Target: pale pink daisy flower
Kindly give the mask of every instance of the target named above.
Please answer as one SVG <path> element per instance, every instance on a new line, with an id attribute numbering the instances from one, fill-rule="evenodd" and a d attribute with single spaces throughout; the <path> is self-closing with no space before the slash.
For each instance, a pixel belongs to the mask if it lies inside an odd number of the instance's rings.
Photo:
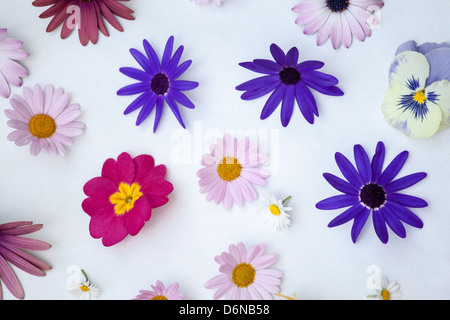
<path id="1" fill-rule="evenodd" d="M 215 200 L 216 204 L 222 203 L 225 209 L 230 209 L 234 202 L 237 206 L 241 207 L 245 201 L 252 201 L 258 197 L 254 185 L 261 186 L 265 185 L 265 179 L 270 175 L 265 170 L 258 168 L 268 160 L 267 156 L 259 153 L 259 147 L 256 143 L 251 145 L 248 138 L 239 141 L 227 134 L 222 138 L 218 138 L 215 144 L 210 145 L 210 153 L 204 154 L 201 162 L 204 167 L 197 172 L 201 194 L 207 193 L 206 200 L 208 201 Z"/>
<path id="2" fill-rule="evenodd" d="M 295 5 L 292 10 L 299 15 L 296 20 L 296 24 L 300 25 L 304 25 L 303 33 L 307 35 L 311 35 L 317 32 L 317 45 L 322 45 L 330 38 L 334 49 L 339 48 L 342 44 L 348 49 L 351 45 L 353 36 L 360 41 L 364 41 L 366 37 L 371 37 L 371 26 L 379 24 L 373 13 L 383 7 L 384 3 L 380 0 L 308 0 Z"/>
<path id="3" fill-rule="evenodd" d="M 207 4 L 211 1 L 209 0 L 194 0 L 196 4 Z M 214 0 L 214 2 L 216 6 L 220 6 L 221 4 L 224 0 Z"/>
<path id="4" fill-rule="evenodd" d="M 15 38 L 7 38 L 8 34 L 7 29 L 0 28 L 0 97 L 9 98 L 10 94 L 10 85 L 18 87 L 22 86 L 22 77 L 28 76 L 27 70 L 21 65 L 13 60 L 25 60 L 30 55 L 21 48 L 23 43 Z"/>
<path id="5" fill-rule="evenodd" d="M 179 292 L 178 293 L 179 285 L 177 282 L 171 284 L 166 288 L 162 282 L 158 280 L 156 283 L 156 286 L 151 286 L 154 291 L 143 290 L 139 290 L 140 294 L 136 296 L 137 297 L 131 300 L 184 300 L 184 294 Z"/>
<path id="6" fill-rule="evenodd" d="M 273 254 L 264 254 L 266 247 L 264 244 L 258 245 L 254 245 L 247 251 L 243 243 L 229 246 L 229 252 L 224 252 L 220 255 L 213 258 L 220 266 L 219 270 L 221 274 L 214 277 L 203 285 L 208 289 L 217 289 L 213 297 L 216 300 L 225 295 L 225 299 L 230 300 L 273 300 L 273 294 L 280 292 L 279 285 L 281 282 L 282 272 L 268 267 L 276 262 L 277 256 Z"/>
<path id="7" fill-rule="evenodd" d="M 40 85 L 35 85 L 34 92 L 28 88 L 24 88 L 22 97 L 15 95 L 11 98 L 10 103 L 13 108 L 5 110 L 6 116 L 10 119 L 6 124 L 15 130 L 8 135 L 7 139 L 14 142 L 19 146 L 30 144 L 30 153 L 37 156 L 43 148 L 51 156 L 61 155 L 65 157 L 66 153 L 65 146 L 74 144 L 72 138 L 81 134 L 85 128 L 85 123 L 74 121 L 81 115 L 80 104 L 72 104 L 68 105 L 69 99 L 69 94 L 65 93 L 61 88 L 54 90 L 52 86 L 47 86 L 43 91 Z"/>

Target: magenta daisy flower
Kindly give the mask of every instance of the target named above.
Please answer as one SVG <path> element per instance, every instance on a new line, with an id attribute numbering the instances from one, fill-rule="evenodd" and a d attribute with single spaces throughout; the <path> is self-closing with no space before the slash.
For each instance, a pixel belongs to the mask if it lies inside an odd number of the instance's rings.
<path id="1" fill-rule="evenodd" d="M 50 249 L 51 245 L 42 241 L 19 236 L 36 232 L 42 228 L 43 224 L 35 224 L 25 221 L 6 223 L 0 225 L 0 279 L 6 287 L 17 299 L 24 299 L 24 292 L 22 287 L 13 271 L 7 261 L 16 267 L 34 276 L 42 277 L 45 276 L 45 271 L 52 269 L 48 264 L 34 257 L 23 250 L 30 251 L 42 251 Z M 0 286 L 0 301 L 2 298 L 2 292 Z"/>
<path id="2" fill-rule="evenodd" d="M 62 24 L 61 33 L 61 38 L 65 39 L 71 34 L 74 29 L 78 29 L 79 39 L 82 45 L 87 45 L 90 41 L 95 45 L 98 40 L 98 30 L 106 36 L 110 36 L 105 24 L 104 19 L 118 31 L 124 31 L 116 17 L 117 16 L 124 19 L 131 20 L 135 20 L 132 15 L 133 11 L 119 2 L 128 1 L 130 0 L 35 0 L 32 4 L 37 7 L 51 6 L 38 17 L 45 19 L 53 17 L 48 26 L 46 32 L 52 32 Z"/>
<path id="3" fill-rule="evenodd" d="M 158 280 L 156 283 L 156 286 L 151 286 L 154 291 L 143 290 L 139 290 L 140 294 L 136 296 L 137 297 L 131 300 L 184 300 L 184 294 L 179 292 L 178 293 L 179 283 L 175 282 L 171 284 L 166 288 L 162 282 Z"/>
<path id="4" fill-rule="evenodd" d="M 166 172 L 166 167 L 162 165 L 155 166 L 153 157 L 149 155 L 141 155 L 135 158 L 124 152 L 116 159 L 107 159 L 103 165 L 101 177 L 97 177 L 90 180 L 85 184 L 83 190 L 88 197 L 82 202 L 82 208 L 91 218 L 89 226 L 91 236 L 96 239 L 101 238 L 104 246 L 111 246 L 121 241 L 129 234 L 133 236 L 137 235 L 151 216 L 153 210 L 169 202 L 168 196 L 173 190 L 172 184 L 164 179 Z"/>
<path id="5" fill-rule="evenodd" d="M 353 37 L 363 42 L 366 37 L 371 37 L 371 29 L 368 24 L 375 25 L 377 22 L 371 11 L 376 8 L 381 9 L 385 4 L 380 0 L 307 0 L 293 7 L 293 11 L 298 14 L 295 24 L 304 25 L 303 33 L 307 35 L 313 34 L 317 32 L 317 45 L 322 45 L 330 38 L 334 49 L 339 48 L 342 44 L 347 48 L 351 47 Z"/>
<path id="6" fill-rule="evenodd" d="M 229 252 L 224 252 L 220 255 L 216 256 L 214 259 L 220 266 L 219 270 L 221 274 L 214 277 L 206 282 L 204 286 L 208 289 L 217 289 L 213 297 L 216 300 L 225 295 L 225 299 L 230 300 L 273 300 L 272 294 L 279 293 L 279 285 L 281 282 L 282 272 L 277 269 L 268 268 L 277 261 L 277 256 L 273 254 L 264 254 L 266 247 L 264 244 L 258 245 L 253 245 L 248 251 L 243 243 L 229 246 Z"/>
<path id="7" fill-rule="evenodd" d="M 268 160 L 267 156 L 259 153 L 257 144 L 250 145 L 248 137 L 240 141 L 227 134 L 222 138 L 218 138 L 216 143 L 210 146 L 211 153 L 203 155 L 202 162 L 203 167 L 196 173 L 199 178 L 200 193 L 207 193 L 206 201 L 215 200 L 216 204 L 222 203 L 226 209 L 230 209 L 234 203 L 238 206 L 242 206 L 244 201 L 252 201 L 258 197 L 254 185 L 262 186 L 266 184 L 265 179 L 270 175 L 259 167 Z"/>
<path id="8" fill-rule="evenodd" d="M 80 104 L 72 104 L 68 105 L 69 98 L 69 94 L 65 93 L 63 89 L 58 89 L 54 90 L 52 86 L 47 86 L 43 91 L 40 85 L 35 85 L 34 92 L 28 88 L 23 88 L 23 98 L 14 94 L 10 101 L 10 105 L 14 108 L 5 110 L 6 116 L 10 119 L 6 124 L 15 130 L 8 135 L 7 139 L 14 142 L 19 146 L 30 144 L 30 151 L 32 155 L 38 155 L 43 148 L 50 156 L 60 155 L 65 157 L 66 153 L 65 147 L 74 143 L 72 138 L 81 135 L 85 128 L 85 124 L 75 120 L 81 115 Z"/>
<path id="9" fill-rule="evenodd" d="M 9 98 L 10 94 L 10 85 L 19 87 L 23 84 L 21 77 L 26 77 L 28 73 L 25 68 L 15 61 L 13 60 L 25 60 L 30 55 L 21 48 L 23 43 L 17 39 L 11 38 L 7 38 L 8 34 L 6 29 L 0 28 L 0 97 Z"/>

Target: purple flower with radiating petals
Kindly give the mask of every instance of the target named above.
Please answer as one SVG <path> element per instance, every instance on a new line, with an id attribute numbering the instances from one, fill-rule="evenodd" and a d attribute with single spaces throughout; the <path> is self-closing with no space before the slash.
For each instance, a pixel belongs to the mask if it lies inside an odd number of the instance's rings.
<path id="1" fill-rule="evenodd" d="M 13 222 L 0 225 L 0 279 L 6 287 L 17 299 L 24 299 L 24 292 L 22 287 L 11 268 L 7 262 L 8 261 L 16 267 L 32 275 L 41 277 L 46 275 L 44 271 L 50 270 L 52 268 L 46 263 L 21 250 L 34 251 L 40 251 L 50 249 L 51 245 L 42 241 L 18 236 L 36 232 L 42 228 L 42 224 L 36 224 L 26 221 L 21 221 L 17 222 Z M 0 288 L 0 301 L 2 298 L 1 286 Z"/>
<path id="2" fill-rule="evenodd" d="M 324 177 L 334 188 L 343 193 L 323 200 L 316 204 L 317 208 L 323 210 L 332 210 L 350 207 L 330 222 L 328 227 L 335 227 L 354 220 L 351 232 L 352 241 L 355 243 L 371 212 L 376 234 L 383 243 L 388 243 L 388 233 L 387 226 L 397 235 L 402 238 L 406 238 L 406 231 L 402 223 L 403 222 L 417 228 L 423 228 L 423 222 L 412 212 L 407 208 L 422 208 L 428 206 L 427 202 L 420 198 L 404 194 L 398 192 L 416 184 L 427 176 L 425 172 L 414 173 L 398 179 L 394 179 L 402 168 L 409 154 L 406 150 L 401 153 L 383 170 L 383 166 L 385 155 L 385 147 L 383 143 L 379 142 L 371 162 L 362 145 L 354 145 L 354 153 L 356 169 L 345 156 L 338 152 L 335 156 L 337 165 L 347 181 L 329 173 L 324 173 Z"/>
<path id="3" fill-rule="evenodd" d="M 165 101 L 168 105 L 183 128 L 185 127 L 178 105 L 179 104 L 193 110 L 196 107 L 182 91 L 194 90 L 199 85 L 197 82 L 184 80 L 177 80 L 189 67 L 193 61 L 187 60 L 179 65 L 180 60 L 184 47 L 180 46 L 172 56 L 174 38 L 172 35 L 168 40 L 164 50 L 161 62 L 153 48 L 146 39 L 142 42 L 147 56 L 135 49 L 129 49 L 131 53 L 143 70 L 127 67 L 121 68 L 120 72 L 140 82 L 133 84 L 121 88 L 117 93 L 119 95 L 131 95 L 140 94 L 124 111 L 125 115 L 141 108 L 140 112 L 137 118 L 136 125 L 139 126 L 149 115 L 156 105 L 155 119 L 153 131 L 155 132 L 160 121 Z"/>
<path id="4" fill-rule="evenodd" d="M 263 59 L 256 59 L 251 62 L 246 62 L 240 63 L 240 66 L 258 73 L 265 74 L 264 76 L 248 81 L 236 87 L 238 91 L 247 91 L 240 96 L 244 100 L 251 100 L 256 99 L 271 93 L 271 94 L 264 106 L 260 118 L 265 119 L 269 117 L 281 103 L 281 122 L 284 127 L 288 125 L 292 116 L 295 102 L 296 100 L 302 114 L 309 123 L 314 124 L 314 115 L 319 116 L 318 108 L 314 97 L 309 88 L 313 89 L 323 94 L 333 96 L 342 96 L 344 93 L 337 87 L 338 79 L 333 76 L 317 71 L 324 66 L 323 62 L 310 60 L 298 64 L 299 53 L 298 49 L 294 47 L 285 54 L 276 44 L 272 44 L 270 48 L 271 53 L 275 61 Z"/>

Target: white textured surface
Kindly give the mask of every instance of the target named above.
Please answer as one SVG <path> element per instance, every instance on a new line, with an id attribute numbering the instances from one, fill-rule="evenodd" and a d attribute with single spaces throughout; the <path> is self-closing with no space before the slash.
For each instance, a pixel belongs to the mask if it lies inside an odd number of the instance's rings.
<path id="1" fill-rule="evenodd" d="M 35 254 L 53 266 L 44 278 L 35 278 L 13 267 L 24 288 L 26 299 L 73 299 L 66 290 L 67 266 L 78 265 L 85 269 L 93 283 L 102 290 L 102 299 L 132 299 L 140 289 L 147 289 L 159 279 L 167 285 L 177 280 L 187 299 L 211 299 L 215 291 L 204 289 L 203 284 L 219 272 L 213 257 L 228 249 L 230 243 L 244 242 L 248 246 L 265 242 L 268 252 L 279 255 L 279 259 L 273 267 L 284 272 L 280 292 L 290 295 L 294 292 L 302 299 L 363 299 L 374 292 L 366 286 L 368 266 L 378 266 L 384 275 L 401 283 L 404 299 L 450 299 L 449 205 L 448 198 L 450 131 L 444 131 L 425 141 L 412 141 L 386 124 L 380 109 L 387 84 L 387 72 L 397 46 L 407 40 L 443 42 L 449 40 L 450 21 L 440 14 L 450 8 L 448 0 L 423 1 L 419 0 L 388 0 L 381 12 L 381 27 L 364 42 L 355 42 L 350 49 L 333 50 L 330 41 L 320 48 L 315 45 L 315 36 L 303 36 L 301 27 L 294 24 L 296 15 L 290 10 L 299 0 L 226 0 L 220 9 L 213 5 L 199 6 L 188 0 L 134 0 L 127 4 L 134 12 L 135 21 L 119 20 L 126 31 L 121 34 L 109 26 L 110 38 L 101 36 L 98 45 L 82 47 L 74 33 L 67 41 L 59 39 L 59 30 L 49 34 L 45 29 L 50 20 L 37 18 L 44 8 L 34 8 L 28 0 L 0 1 L 0 24 L 9 29 L 9 35 L 22 40 L 31 57 L 23 63 L 30 72 L 23 85 L 31 87 L 36 83 L 61 87 L 71 94 L 71 101 L 80 103 L 87 129 L 68 150 L 67 158 L 51 158 L 44 151 L 37 157 L 30 156 L 28 147 L 18 147 L 5 139 L 9 131 L 4 113 L 0 111 L 0 175 L 0 223 L 29 219 L 45 227 L 31 237 L 52 243 L 52 249 Z M 354 245 L 350 238 L 351 224 L 328 230 L 327 225 L 340 211 L 318 211 L 314 203 L 337 193 L 322 177 L 323 171 L 339 174 L 333 155 L 337 150 L 351 158 L 353 145 L 360 142 L 372 156 L 378 140 L 385 141 L 387 162 L 403 150 L 411 151 L 401 175 L 425 170 L 430 176 L 407 192 L 427 199 L 430 207 L 414 210 L 424 223 L 424 228 L 420 230 L 407 226 L 407 239 L 399 239 L 391 231 L 389 243 L 384 245 L 377 239 L 370 219 Z M 100 240 L 91 238 L 88 231 L 89 217 L 81 209 L 83 183 L 100 174 L 103 162 L 110 157 L 116 158 L 123 150 L 135 156 L 144 153 L 153 155 L 157 163 L 167 165 L 169 179 L 175 188 L 167 205 L 155 211 L 151 219 L 139 234 L 109 248 L 103 247 Z M 207 201 L 198 191 L 196 172 L 199 168 L 200 150 L 206 150 L 214 134 L 237 130 L 267 134 L 276 138 L 268 149 L 274 163 L 267 187 L 257 189 L 261 194 L 266 191 L 282 196 L 292 195 L 291 228 L 275 233 L 265 226 L 256 214 L 257 201 L 229 211 Z M 338 77 L 345 96 L 336 98 L 315 94 L 321 115 L 311 127 L 296 108 L 289 128 L 281 128 L 278 109 L 267 121 L 259 120 L 260 111 L 267 97 L 247 102 L 241 100 L 235 86 L 258 75 L 238 66 L 239 62 L 270 57 L 269 47 L 274 41 L 284 50 L 298 46 L 301 60 L 321 60 L 326 63 L 323 71 Z M 117 71 L 121 66 L 137 66 L 128 49 L 132 47 L 142 50 L 142 39 L 147 38 L 160 54 L 169 35 L 175 35 L 175 45 L 185 45 L 183 59 L 193 59 L 193 64 L 182 78 L 198 81 L 201 86 L 188 94 L 198 108 L 182 112 L 188 130 L 181 130 L 173 115 L 166 109 L 156 135 L 152 133 L 153 114 L 139 128 L 134 125 L 137 113 L 124 116 L 123 111 L 134 97 L 117 97 L 116 90 L 133 81 Z M 188 136 L 192 155 L 181 163 L 175 153 Z M 11 107 L 5 98 L 0 103 L 2 110 Z M 3 285 L 4 299 L 13 298 Z M 22 88 L 13 88 L 13 93 L 22 94 Z"/>

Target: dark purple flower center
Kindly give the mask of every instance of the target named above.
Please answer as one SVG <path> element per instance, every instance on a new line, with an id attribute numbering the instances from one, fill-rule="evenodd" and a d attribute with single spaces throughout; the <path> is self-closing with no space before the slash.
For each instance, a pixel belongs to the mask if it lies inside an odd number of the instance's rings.
<path id="1" fill-rule="evenodd" d="M 372 208 L 373 209 L 381 207 L 385 202 L 386 200 L 386 193 L 384 189 L 379 185 L 374 183 L 370 183 L 363 186 L 360 191 L 360 201 L 368 207 Z"/>
<path id="2" fill-rule="evenodd" d="M 349 0 L 327 0 L 327 5 L 330 10 L 334 12 L 341 12 L 347 9 L 349 5 Z"/>
<path id="3" fill-rule="evenodd" d="M 279 72 L 279 76 L 282 83 L 286 85 L 293 85 L 297 84 L 300 80 L 301 79 L 301 75 L 299 71 L 296 68 L 292 67 L 287 67 L 285 68 Z"/>
<path id="4" fill-rule="evenodd" d="M 163 95 L 168 91 L 169 87 L 169 81 L 168 77 L 164 74 L 163 73 L 159 73 L 155 75 L 151 81 L 151 86 L 150 84 L 151 89 L 155 94 L 159 95 Z"/>

